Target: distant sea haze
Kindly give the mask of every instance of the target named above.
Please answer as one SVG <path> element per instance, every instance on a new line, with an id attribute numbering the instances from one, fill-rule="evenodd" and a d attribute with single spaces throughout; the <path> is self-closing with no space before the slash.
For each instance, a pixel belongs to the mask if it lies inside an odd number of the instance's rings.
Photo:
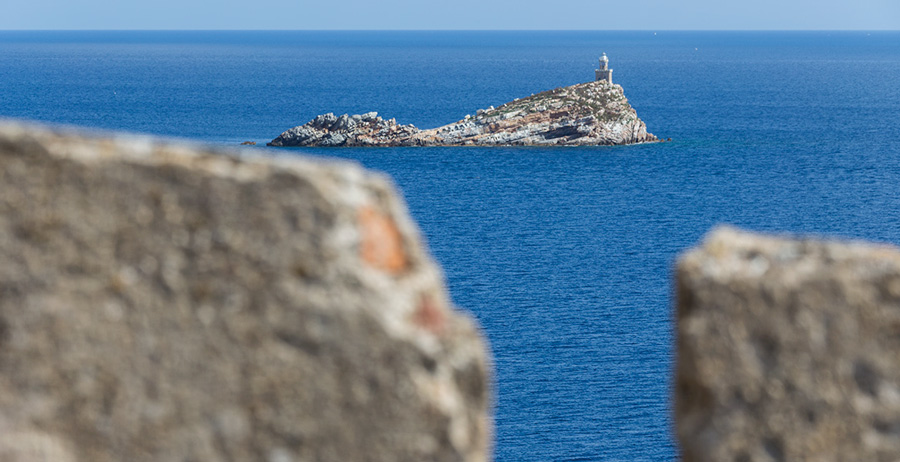
<path id="1" fill-rule="evenodd" d="M 651 132 L 673 142 L 623 147 L 507 148 L 256 149 L 266 152 L 348 158 L 391 175 L 402 191 L 435 256 L 444 267 L 454 302 L 477 317 L 492 344 L 497 377 L 497 461 L 675 461 L 679 455 L 671 430 L 671 374 L 674 358 L 671 272 L 677 253 L 697 242 L 717 222 L 746 228 L 852 237 L 900 244 L 900 122 L 900 32 L 325 32 L 0 32 L 0 116 L 186 138 L 214 144 L 264 143 L 319 114 L 379 112 L 381 116 L 425 128 L 447 124 L 483 108 L 556 87 L 592 80 L 598 57 L 606 51 L 617 82 Z"/>

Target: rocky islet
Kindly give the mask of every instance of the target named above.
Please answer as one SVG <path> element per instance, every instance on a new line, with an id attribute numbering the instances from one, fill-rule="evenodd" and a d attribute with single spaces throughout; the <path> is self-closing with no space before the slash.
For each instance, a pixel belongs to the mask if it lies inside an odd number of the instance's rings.
<path id="1" fill-rule="evenodd" d="M 620 145 L 659 141 L 657 137 L 650 133 L 625 96 L 622 87 L 604 79 L 555 89 L 512 101 L 503 105 L 476 111 L 476 116 L 468 115 L 456 122 L 432 129 L 420 129 L 411 124 L 401 125 L 394 119 L 384 119 L 375 112 L 358 115 L 335 115 L 331 113 L 320 115 L 305 124 L 289 129 L 270 142 L 268 146 L 337 146 L 360 147 L 433 146 L 575 146 Z"/>

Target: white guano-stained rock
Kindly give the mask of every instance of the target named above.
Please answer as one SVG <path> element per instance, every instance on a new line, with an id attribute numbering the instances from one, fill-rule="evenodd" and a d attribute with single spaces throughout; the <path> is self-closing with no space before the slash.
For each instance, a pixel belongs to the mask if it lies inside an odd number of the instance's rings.
<path id="1" fill-rule="evenodd" d="M 457 122 L 433 129 L 421 130 L 412 125 L 398 125 L 394 119 L 388 121 L 372 118 L 372 114 L 337 117 L 330 113 L 318 116 L 306 124 L 287 130 L 268 144 L 272 146 L 349 146 L 366 147 L 389 146 L 507 146 L 514 145 L 561 146 L 619 145 L 658 141 L 646 128 L 626 99 L 621 86 L 608 83 L 604 80 L 559 88 L 513 101 L 496 108 L 478 109 L 474 118 L 468 115 Z M 345 123 L 348 119 L 361 121 L 354 124 Z"/>

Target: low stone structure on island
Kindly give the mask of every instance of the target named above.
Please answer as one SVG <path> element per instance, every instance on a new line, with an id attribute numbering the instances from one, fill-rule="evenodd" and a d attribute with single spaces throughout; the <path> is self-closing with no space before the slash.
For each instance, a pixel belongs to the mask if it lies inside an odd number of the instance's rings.
<path id="1" fill-rule="evenodd" d="M 613 84 L 606 54 L 600 59 L 601 69 L 595 71 L 595 81 L 554 89 L 509 102 L 500 106 L 477 110 L 475 117 L 467 116 L 454 123 L 431 129 L 420 129 L 412 125 L 400 125 L 394 119 L 386 120 L 371 112 L 365 114 L 336 116 L 331 113 L 317 116 L 306 124 L 289 129 L 267 144 L 271 146 L 364 147 L 421 146 L 576 146 L 621 145 L 660 141 L 648 131 L 645 124 L 628 102 L 621 86 Z"/>
<path id="2" fill-rule="evenodd" d="M 711 233 L 701 247 L 682 256 L 677 269 L 678 360 L 675 387 L 675 419 L 684 462 L 743 461 L 900 461 L 900 250 L 892 246 L 764 236 L 724 228 Z"/>
<path id="3" fill-rule="evenodd" d="M 440 273 L 389 179 L 350 163 L 315 161 L 297 157 L 258 157 L 121 135 L 102 137 L 6 122 L 0 123 L 0 462 L 300 461 L 488 461 L 491 449 L 490 384 L 486 345 L 472 320 L 452 307 Z"/>

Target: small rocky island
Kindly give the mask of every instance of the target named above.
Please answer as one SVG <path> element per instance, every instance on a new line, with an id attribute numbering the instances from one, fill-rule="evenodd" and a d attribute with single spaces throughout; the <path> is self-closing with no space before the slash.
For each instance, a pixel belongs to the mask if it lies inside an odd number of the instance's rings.
<path id="1" fill-rule="evenodd" d="M 420 129 L 412 125 L 400 125 L 393 119 L 385 120 L 374 112 L 358 115 L 335 115 L 331 113 L 320 115 L 309 122 L 286 131 L 270 142 L 268 146 L 323 146 L 372 147 L 416 146 L 538 146 L 561 145 L 569 146 L 620 145 L 659 141 L 653 134 L 647 132 L 645 125 L 628 102 L 621 86 L 613 84 L 605 53 L 600 59 L 600 69 L 595 70 L 595 81 L 554 89 L 510 102 L 496 108 L 489 107 L 454 123 L 431 129 Z"/>

